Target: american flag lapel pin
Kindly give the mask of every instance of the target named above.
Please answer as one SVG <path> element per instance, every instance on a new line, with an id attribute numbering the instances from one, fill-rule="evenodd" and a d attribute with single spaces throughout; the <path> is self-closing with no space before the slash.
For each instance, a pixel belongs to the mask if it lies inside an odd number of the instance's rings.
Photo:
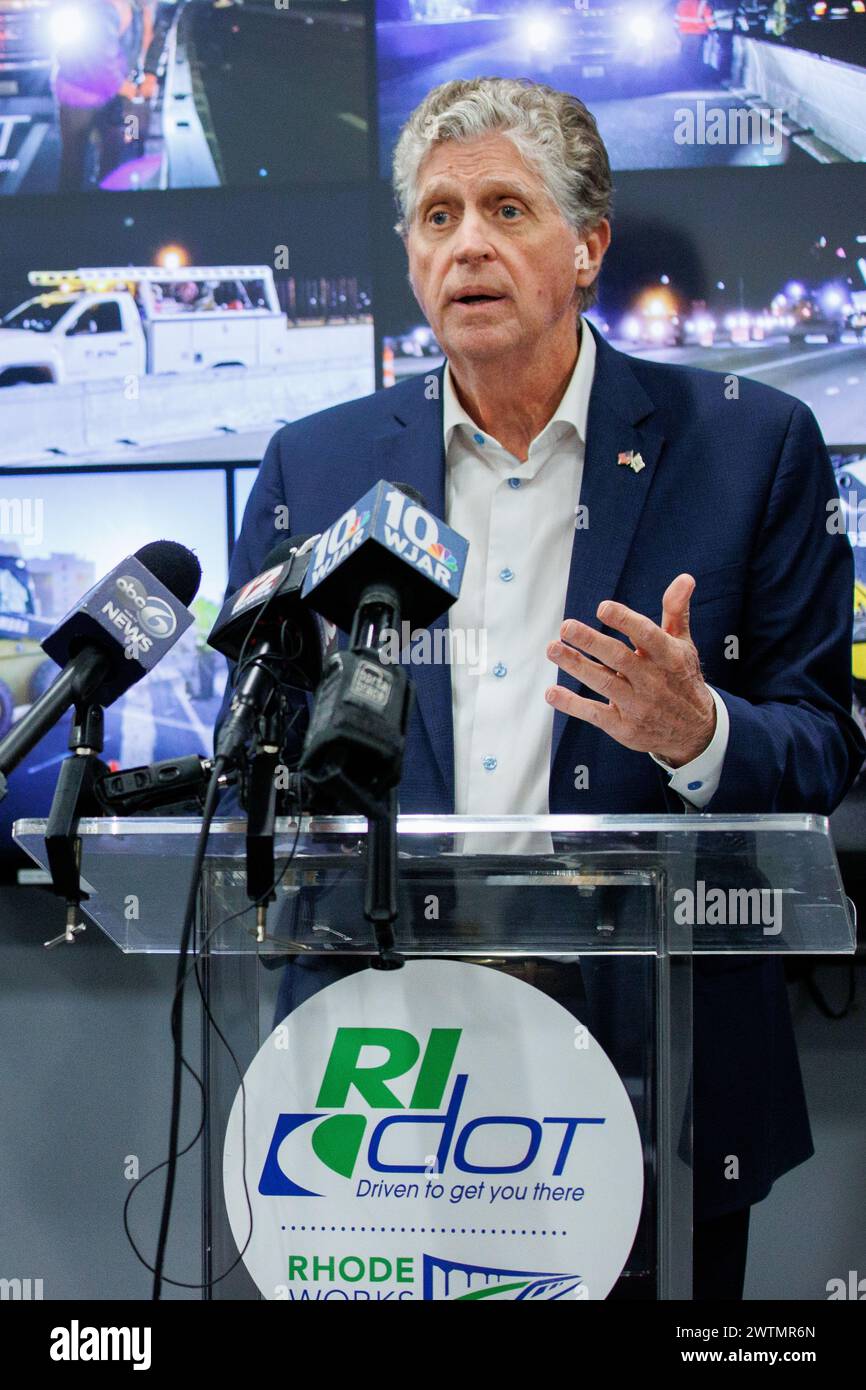
<path id="1" fill-rule="evenodd" d="M 645 463 L 640 453 L 630 450 L 618 453 L 617 460 L 618 466 L 628 466 L 636 473 L 640 472 L 645 466 Z"/>

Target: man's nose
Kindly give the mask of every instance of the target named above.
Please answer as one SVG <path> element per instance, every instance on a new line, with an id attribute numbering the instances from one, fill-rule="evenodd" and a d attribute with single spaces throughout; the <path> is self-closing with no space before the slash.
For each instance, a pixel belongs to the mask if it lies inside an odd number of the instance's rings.
<path id="1" fill-rule="evenodd" d="M 466 212 L 461 220 L 452 245 L 454 257 L 458 263 L 492 258 L 495 254 L 488 228 L 482 216 L 473 212 Z"/>

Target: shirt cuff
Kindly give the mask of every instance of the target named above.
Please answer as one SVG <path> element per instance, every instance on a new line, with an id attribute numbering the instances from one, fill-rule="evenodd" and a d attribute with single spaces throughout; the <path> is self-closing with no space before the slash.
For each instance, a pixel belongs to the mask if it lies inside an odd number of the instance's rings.
<path id="1" fill-rule="evenodd" d="M 650 757 L 670 775 L 669 788 L 691 807 L 701 809 L 711 800 L 719 785 L 730 732 L 730 717 L 725 703 L 714 689 L 708 686 L 716 708 L 716 725 L 714 734 L 708 747 L 692 761 L 675 769 L 650 752 Z"/>

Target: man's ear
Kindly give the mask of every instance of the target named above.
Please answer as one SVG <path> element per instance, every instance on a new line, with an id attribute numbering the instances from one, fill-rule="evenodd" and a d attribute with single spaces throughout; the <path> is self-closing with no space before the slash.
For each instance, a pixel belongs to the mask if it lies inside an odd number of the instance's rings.
<path id="1" fill-rule="evenodd" d="M 593 283 L 599 273 L 603 259 L 611 240 L 611 228 L 608 219 L 601 219 L 596 226 L 583 234 L 575 249 L 576 284 L 581 287 L 587 287 Z"/>
<path id="2" fill-rule="evenodd" d="M 408 235 L 402 235 L 402 239 L 407 258 L 407 267 L 406 278 L 416 302 L 424 311 L 420 301 L 412 278 L 411 267 L 411 263 L 409 259 L 409 240 Z"/>

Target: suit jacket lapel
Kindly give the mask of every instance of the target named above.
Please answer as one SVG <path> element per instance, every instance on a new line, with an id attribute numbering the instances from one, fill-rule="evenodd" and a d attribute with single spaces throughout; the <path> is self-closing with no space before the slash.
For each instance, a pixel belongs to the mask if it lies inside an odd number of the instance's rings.
<path id="1" fill-rule="evenodd" d="M 585 456 L 580 503 L 588 512 L 588 525 L 576 529 L 564 615 L 601 627 L 595 615 L 599 602 L 615 594 L 652 480 L 665 437 L 651 419 L 655 406 L 631 370 L 626 356 L 612 349 L 590 325 L 596 339 L 597 357 L 589 407 Z M 378 475 L 396 483 L 409 483 L 422 494 L 434 514 L 445 517 L 445 455 L 442 428 L 442 379 L 444 367 L 434 374 L 438 384 L 436 394 L 429 396 L 425 384 L 431 376 L 418 380 L 417 391 L 402 393 L 389 424 L 375 444 Z M 453 806 L 454 784 L 454 756 L 450 668 L 447 664 L 421 664 L 411 668 L 419 710 Z M 570 716 L 555 712 L 551 768 Z M 630 451 L 640 454 L 645 466 L 640 472 L 617 464 L 617 455 Z M 582 684 L 561 672 L 557 682 L 579 693 Z M 448 627 L 447 612 L 432 625 L 434 629 Z"/>
<path id="2" fill-rule="evenodd" d="M 580 496 L 583 526 L 575 531 L 564 616 L 573 617 L 601 630 L 603 626 L 596 617 L 596 609 L 603 600 L 614 596 L 654 475 L 664 438 L 650 418 L 656 407 L 634 375 L 625 356 L 610 347 L 593 328 L 598 351 L 588 413 L 586 449 Z M 555 711 L 551 767 L 570 716 Z M 618 454 L 630 451 L 640 455 L 645 466 L 639 471 L 617 463 Z M 565 672 L 558 673 L 556 683 L 579 693 L 583 685 Z"/>
<path id="3" fill-rule="evenodd" d="M 378 475 L 392 482 L 409 484 L 421 494 L 434 515 L 445 518 L 445 454 L 442 427 L 442 387 L 443 368 L 419 381 L 416 393 L 404 393 L 389 427 L 376 443 Z M 433 753 L 447 788 L 451 806 L 454 798 L 454 754 L 450 665 L 423 663 L 410 667 L 419 711 L 432 746 Z M 436 393 L 428 398 L 426 384 L 434 374 L 438 384 Z M 449 626 L 447 611 L 432 626 L 432 630 Z"/>

